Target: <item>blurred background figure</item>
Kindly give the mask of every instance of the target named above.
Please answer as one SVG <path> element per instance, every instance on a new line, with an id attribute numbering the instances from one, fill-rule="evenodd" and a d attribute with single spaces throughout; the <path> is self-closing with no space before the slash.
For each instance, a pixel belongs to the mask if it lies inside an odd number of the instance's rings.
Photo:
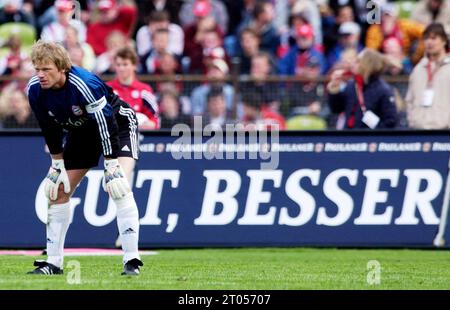
<path id="1" fill-rule="evenodd" d="M 28 50 L 23 49 L 21 39 L 18 35 L 12 34 L 9 38 L 5 46 L 0 57 L 0 75 L 9 76 L 15 78 L 20 87 L 25 87 L 28 79 L 31 78 L 35 71 L 33 66 L 29 57 Z M 11 82 L 4 82 L 3 86 L 9 83 Z"/>
<path id="2" fill-rule="evenodd" d="M 279 114 L 275 112 L 271 109 L 263 102 L 261 96 L 257 93 L 252 94 L 247 94 L 242 96 L 243 112 L 242 124 L 244 125 L 245 130 L 282 130 L 286 129 L 285 119 Z"/>
<path id="3" fill-rule="evenodd" d="M 129 38 L 133 32 L 137 16 L 137 9 L 133 6 L 116 4 L 116 0 L 99 0 L 97 3 L 97 8 L 99 12 L 98 21 L 91 21 L 87 30 L 87 41 L 93 48 L 96 55 L 99 55 L 105 52 L 107 48 L 106 40 L 112 32 L 121 32 L 125 37 Z"/>
<path id="4" fill-rule="evenodd" d="M 78 30 L 70 25 L 65 29 L 65 36 L 62 42 L 63 46 L 67 49 L 73 63 L 84 68 L 89 71 L 93 71 L 95 67 L 96 57 L 94 52 L 91 46 L 87 42 L 83 42 L 79 41 Z"/>
<path id="5" fill-rule="evenodd" d="M 343 5 L 336 8 L 336 12 L 327 7 L 322 14 L 323 30 L 323 41 L 325 52 L 328 53 L 335 48 L 338 43 L 339 37 L 340 39 L 339 32 L 340 26 L 345 23 L 356 22 L 352 7 L 349 5 Z M 359 34 L 362 38 L 363 33 Z M 360 27 L 362 25 L 358 24 Z"/>
<path id="6" fill-rule="evenodd" d="M 193 12 L 195 19 L 192 24 L 183 27 L 185 33 L 184 58 L 184 65 L 183 71 L 195 74 L 205 74 L 203 60 L 203 45 L 205 34 L 210 31 L 216 31 L 220 38 L 223 38 L 224 34 L 212 16 L 211 7 L 208 5 L 205 6 L 203 2 L 195 2 L 193 8 Z"/>
<path id="7" fill-rule="evenodd" d="M 421 0 L 415 5 L 411 15 L 411 19 L 424 25 L 427 26 L 432 23 L 440 23 L 443 25 L 448 36 L 450 35 L 450 2 L 447 0 Z"/>
<path id="8" fill-rule="evenodd" d="M 320 17 L 319 7 L 316 1 L 310 0 L 296 0 L 292 1 L 280 1 L 275 4 L 278 6 L 282 3 L 292 3 L 291 8 L 290 15 L 288 21 L 288 26 L 290 29 L 291 35 L 294 33 L 297 26 L 305 24 L 311 25 L 312 28 L 315 35 L 314 39 L 316 45 L 322 45 L 323 41 L 322 28 L 321 15 Z M 295 34 L 291 37 L 295 38 Z"/>
<path id="9" fill-rule="evenodd" d="M 385 73 L 392 76 L 405 75 L 409 75 L 413 68 L 413 66 L 410 59 L 405 55 L 400 42 L 397 38 L 393 37 L 384 41 L 383 47 L 382 49 L 384 53 L 389 60 L 392 65 L 388 67 Z"/>
<path id="10" fill-rule="evenodd" d="M 48 41 L 57 42 L 62 43 L 66 35 L 66 29 L 70 26 L 77 30 L 78 40 L 80 42 L 86 42 L 86 26 L 79 20 L 73 18 L 75 11 L 75 3 L 71 0 L 56 0 L 54 5 L 56 9 L 57 15 L 57 20 L 45 26 L 42 31 L 41 35 L 41 39 Z"/>
<path id="11" fill-rule="evenodd" d="M 309 25 L 302 25 L 296 28 L 296 45 L 290 49 L 286 55 L 278 61 L 278 72 L 283 75 L 296 75 L 311 78 L 315 78 L 325 71 L 326 67 L 326 63 L 323 54 L 314 44 L 314 35 L 313 28 Z"/>
<path id="12" fill-rule="evenodd" d="M 120 31 L 112 31 L 108 36 L 105 41 L 106 41 L 107 49 L 105 52 L 98 56 L 96 62 L 94 72 L 98 74 L 114 74 L 113 60 L 118 50 L 119 49 L 126 46 L 132 46 L 132 42 Z"/>
<path id="13" fill-rule="evenodd" d="M 170 22 L 169 13 L 165 11 L 153 11 L 149 17 L 148 23 L 140 28 L 137 33 L 136 38 L 137 51 L 139 56 L 142 56 L 149 52 L 153 46 L 152 39 L 152 34 L 159 29 L 168 29 L 169 35 L 168 52 L 172 53 L 176 55 L 180 55 L 183 53 L 184 45 L 184 33 L 182 28 L 178 25 Z"/>
<path id="14" fill-rule="evenodd" d="M 7 128 L 38 128 L 38 124 L 32 112 L 26 95 L 24 91 L 20 88 L 19 88 L 17 83 L 11 83 L 3 89 L 0 95 L 0 127 Z"/>
<path id="15" fill-rule="evenodd" d="M 33 5 L 32 11 L 33 11 L 36 17 L 36 25 L 38 33 L 42 32 L 43 28 L 53 22 L 57 21 L 57 9 L 55 5 L 56 0 L 40 0 L 38 1 L 31 1 Z M 91 16 L 93 12 L 91 10 L 91 0 L 72 0 L 75 7 L 74 14 L 74 18 L 80 21 L 85 25 L 88 23 Z"/>
<path id="16" fill-rule="evenodd" d="M 224 129 L 226 124 L 233 124 L 234 122 L 231 118 L 231 113 L 227 111 L 225 101 L 225 99 L 223 95 L 223 91 L 221 87 L 212 87 L 207 96 L 207 109 L 204 115 L 203 126 L 209 125 L 213 130 Z"/>
<path id="17" fill-rule="evenodd" d="M 162 55 L 169 52 L 169 30 L 161 28 L 156 30 L 152 35 L 153 46 L 146 54 L 141 57 L 142 66 L 141 67 L 141 73 L 148 74 L 153 74 L 159 69 L 160 65 L 160 59 Z"/>
<path id="18" fill-rule="evenodd" d="M 24 4 L 23 0 L 3 0 L 3 6 L 0 10 L 0 25 L 8 23 L 25 23 L 34 26 L 35 24 L 35 20 L 34 15 L 32 11 L 32 7 Z"/>
<path id="19" fill-rule="evenodd" d="M 251 58 L 251 69 L 250 76 L 253 80 L 245 84 L 242 88 L 241 92 L 247 94 L 258 93 L 263 103 L 275 111 L 279 112 L 281 100 L 279 83 L 269 82 L 266 80 L 273 74 L 274 64 L 273 56 L 266 52 L 259 52 Z"/>
<path id="20" fill-rule="evenodd" d="M 137 27 L 139 28 L 145 25 L 148 25 L 148 17 L 152 15 L 156 12 L 164 12 L 169 13 L 170 23 L 180 25 L 179 16 L 179 12 L 184 1 L 185 0 L 137 0 L 136 3 L 138 10 L 138 18 Z"/>
<path id="21" fill-rule="evenodd" d="M 450 128 L 450 57 L 447 53 L 448 49 L 448 37 L 442 24 L 434 23 L 428 26 L 424 33 L 425 56 L 415 67 L 410 76 L 408 90 L 406 97 L 408 122 L 410 127 L 416 129 L 446 129 Z"/>
<path id="22" fill-rule="evenodd" d="M 226 84 L 224 80 L 227 76 L 229 72 L 229 68 L 225 61 L 218 59 L 214 59 L 209 65 L 206 75 L 210 81 L 193 89 L 191 94 L 192 112 L 193 115 L 203 115 L 207 107 L 207 96 L 210 91 L 212 87 L 222 87 L 223 95 L 225 99 L 226 107 L 229 112 L 233 110 L 234 99 L 235 93 L 233 87 L 230 85 Z"/>
<path id="23" fill-rule="evenodd" d="M 252 19 L 248 20 L 245 24 L 241 24 L 239 31 L 240 35 L 240 30 L 249 27 L 255 29 L 258 33 L 260 40 L 260 49 L 268 52 L 275 57 L 280 43 L 280 36 L 275 28 L 273 23 L 274 19 L 274 7 L 272 3 L 268 0 L 260 0 L 262 1 L 257 1 L 254 7 Z"/>
<path id="24" fill-rule="evenodd" d="M 137 79 L 136 74 L 138 62 L 138 57 L 135 51 L 130 47 L 125 47 L 118 50 L 117 51 L 113 59 L 113 63 L 115 71 L 115 79 L 106 83 L 108 84 L 119 97 L 130 105 L 135 110 L 138 120 L 139 129 L 148 130 L 159 129 L 159 109 L 157 101 L 152 89 L 149 85 L 141 82 Z"/>
<path id="25" fill-rule="evenodd" d="M 338 33 L 339 39 L 337 43 L 327 55 L 327 67 L 326 72 L 333 68 L 335 65 L 339 66 L 341 61 L 348 62 L 350 61 L 352 64 L 352 59 L 348 59 L 348 55 L 352 55 L 356 56 L 364 48 L 360 41 L 361 28 L 357 23 L 353 22 L 345 22 L 340 25 Z"/>
<path id="26" fill-rule="evenodd" d="M 178 92 L 172 88 L 166 88 L 160 93 L 159 100 L 161 125 L 161 129 L 170 129 L 174 126 L 178 124 L 185 124 L 190 126 L 191 124 L 190 116 L 183 113 L 181 104 Z"/>
<path id="27" fill-rule="evenodd" d="M 386 67 L 387 61 L 385 57 L 380 53 L 372 49 L 365 49 L 358 55 L 358 61 L 351 72 L 346 72 L 342 70 L 337 70 L 332 73 L 331 79 L 327 86 L 329 97 L 329 103 L 331 111 L 335 113 L 342 113 L 340 121 L 338 121 L 337 129 L 362 129 L 394 128 L 397 124 L 397 113 L 394 94 L 392 89 L 380 76 Z M 346 82 L 346 75 L 351 75 L 352 79 Z"/>
<path id="28" fill-rule="evenodd" d="M 400 40 L 404 53 L 409 57 L 410 57 L 413 63 L 417 63 L 423 55 L 423 45 L 420 41 L 423 31 L 425 27 L 423 25 L 416 22 L 398 17 L 398 9 L 393 3 L 387 3 L 381 7 L 381 24 L 372 24 L 368 29 L 365 44 L 366 47 L 381 51 L 385 40 L 394 37 Z"/>
<path id="29" fill-rule="evenodd" d="M 321 106 L 319 95 L 320 91 L 320 86 L 315 80 L 326 71 L 326 63 L 324 55 L 318 47 L 314 45 L 314 37 L 313 28 L 307 24 L 297 26 L 296 33 L 296 45 L 291 48 L 285 56 L 278 61 L 278 74 L 296 76 L 309 80 L 295 83 L 284 83 L 291 107 L 291 112 L 295 114 L 316 114 L 320 112 Z"/>
<path id="30" fill-rule="evenodd" d="M 258 33 L 254 28 L 247 27 L 242 30 L 240 34 L 240 40 L 239 42 L 240 46 L 238 54 L 240 61 L 240 74 L 250 74 L 251 62 L 252 57 L 258 54 L 260 50 L 260 38 Z"/>
<path id="31" fill-rule="evenodd" d="M 182 7 L 179 15 L 181 24 L 183 28 L 184 28 L 194 23 L 196 18 L 201 15 L 205 16 L 205 12 L 215 20 L 222 34 L 226 34 L 228 29 L 228 23 L 229 17 L 226 8 L 222 2 L 217 0 L 186 0 Z"/>
<path id="32" fill-rule="evenodd" d="M 203 67 L 202 71 L 206 73 L 206 69 L 212 61 L 216 59 L 220 59 L 228 63 L 228 57 L 223 46 L 222 37 L 214 30 L 210 30 L 205 32 L 202 42 L 202 61 Z"/>

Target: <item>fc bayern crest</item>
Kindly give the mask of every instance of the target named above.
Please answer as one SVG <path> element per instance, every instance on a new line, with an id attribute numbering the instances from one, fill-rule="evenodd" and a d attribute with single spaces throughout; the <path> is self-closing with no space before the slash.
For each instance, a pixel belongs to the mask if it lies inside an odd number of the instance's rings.
<path id="1" fill-rule="evenodd" d="M 75 115 L 78 116 L 82 115 L 83 113 L 82 109 L 78 106 L 74 106 L 76 105 L 72 106 L 72 110 Z"/>

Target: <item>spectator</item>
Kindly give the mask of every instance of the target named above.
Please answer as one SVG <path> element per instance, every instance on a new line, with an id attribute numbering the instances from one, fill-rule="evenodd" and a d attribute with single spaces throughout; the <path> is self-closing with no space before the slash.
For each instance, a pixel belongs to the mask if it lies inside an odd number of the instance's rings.
<path id="1" fill-rule="evenodd" d="M 251 58 L 251 77 L 253 81 L 248 83 L 242 91 L 243 92 L 251 94 L 252 93 L 258 93 L 260 96 L 263 103 L 275 111 L 279 111 L 280 103 L 280 94 L 279 87 L 278 83 L 268 82 L 267 83 L 267 79 L 273 74 L 273 65 L 274 61 L 270 54 L 264 52 L 260 52 Z"/>
<path id="2" fill-rule="evenodd" d="M 118 50 L 114 57 L 114 66 L 116 74 L 115 79 L 106 83 L 108 84 L 119 97 L 130 105 L 135 110 L 139 125 L 139 129 L 143 129 L 147 130 L 152 129 L 159 129 L 159 110 L 156 98 L 153 93 L 152 88 L 148 85 L 139 81 L 136 76 L 136 72 L 138 63 L 138 57 L 135 51 L 130 47 L 125 47 Z"/>
<path id="3" fill-rule="evenodd" d="M 366 47 L 381 51 L 385 40 L 392 37 L 397 37 L 402 43 L 402 47 L 406 56 L 407 54 L 415 64 L 423 55 L 423 47 L 420 41 L 424 27 L 424 26 L 416 22 L 405 19 L 398 18 L 398 13 L 396 7 L 392 4 L 389 3 L 382 6 L 381 24 L 373 24 L 368 28 L 366 40 Z M 416 45 L 415 50 L 412 54 L 410 51 L 414 45 Z"/>
<path id="4" fill-rule="evenodd" d="M 332 50 L 328 53 L 327 58 L 327 72 L 342 60 L 343 54 L 353 53 L 351 54 L 356 55 L 363 50 L 363 46 L 360 43 L 360 37 L 361 29 L 357 23 L 353 22 L 345 22 L 340 25 L 339 30 L 339 41 Z"/>
<path id="5" fill-rule="evenodd" d="M 72 18 L 74 14 L 75 10 L 75 6 L 72 0 L 57 0 L 54 5 L 56 9 L 57 13 L 57 20 L 49 24 L 43 28 L 41 35 L 41 39 L 48 41 L 57 42 L 62 43 L 66 35 L 66 30 L 70 25 L 77 30 L 79 42 L 86 42 L 86 28 L 84 24 L 80 21 Z"/>
<path id="6" fill-rule="evenodd" d="M 80 44 L 77 44 L 73 46 L 68 50 L 69 57 L 73 65 L 81 67 L 83 67 L 83 64 L 84 52 Z"/>
<path id="7" fill-rule="evenodd" d="M 259 45 L 260 47 L 260 40 L 258 32 L 252 28 L 244 28 L 240 34 L 240 42 L 241 50 L 239 55 L 240 61 L 240 74 L 249 74 L 251 67 L 251 61 L 252 57 L 258 54 L 260 50 Z"/>
<path id="8" fill-rule="evenodd" d="M 3 128 L 38 128 L 38 123 L 34 116 L 34 113 L 31 113 L 31 108 L 28 102 L 27 96 L 24 91 L 20 89 L 16 83 L 11 83 L 2 90 L 0 97 L 0 120 L 3 125 Z"/>
<path id="9" fill-rule="evenodd" d="M 183 124 L 190 125 L 190 117 L 182 112 L 181 105 L 178 94 L 175 90 L 171 89 L 165 89 L 160 95 L 160 102 L 161 124 L 161 129 L 170 129 L 174 126 L 178 124 Z"/>
<path id="10" fill-rule="evenodd" d="M 138 10 L 138 28 L 148 24 L 148 16 L 152 15 L 156 12 L 167 12 L 170 18 L 170 23 L 175 24 L 180 24 L 179 17 L 179 13 L 181 6 L 184 1 L 182 0 L 140 0 L 136 2 Z"/>
<path id="11" fill-rule="evenodd" d="M 407 118 L 410 127 L 416 129 L 446 129 L 450 128 L 450 107 L 449 103 L 450 99 L 450 55 L 447 54 L 448 46 L 448 39 L 443 25 L 438 23 L 433 23 L 428 26 L 424 33 L 425 56 L 415 67 L 410 77 L 408 91 L 406 96 L 407 110 Z"/>
<path id="12" fill-rule="evenodd" d="M 179 68 L 180 67 L 176 57 L 168 52 L 164 52 L 159 57 L 159 66 L 156 68 L 155 75 L 172 76 L 180 73 Z M 169 85 L 179 93 L 183 93 L 183 81 L 158 81 L 156 84 L 156 89 L 158 93 L 165 89 Z"/>
<path id="13" fill-rule="evenodd" d="M 296 36 L 297 44 L 289 50 L 287 54 L 278 62 L 278 72 L 283 75 L 294 75 L 303 76 L 309 78 L 317 78 L 322 73 L 324 73 L 326 64 L 323 54 L 314 46 L 314 35 L 312 27 L 306 24 L 296 28 Z"/>
<path id="14" fill-rule="evenodd" d="M 243 115 L 242 122 L 244 126 L 245 130 L 285 130 L 286 128 L 285 119 L 280 115 L 265 105 L 263 104 L 261 96 L 257 93 L 249 94 L 243 95 L 242 101 L 243 105 Z"/>
<path id="15" fill-rule="evenodd" d="M 400 40 L 394 37 L 385 40 L 383 47 L 383 51 L 386 56 L 389 60 L 392 65 L 387 68 L 386 74 L 394 76 L 401 75 L 409 75 L 413 68 L 411 61 L 404 53 L 401 44 Z"/>
<path id="16" fill-rule="evenodd" d="M 183 28 L 185 28 L 195 23 L 195 16 L 203 15 L 205 10 L 209 13 L 206 15 L 211 15 L 216 22 L 220 30 L 220 34 L 226 34 L 228 29 L 228 21 L 229 19 L 225 5 L 221 2 L 216 0 L 187 0 L 181 8 L 180 15 L 180 21 Z"/>
<path id="17" fill-rule="evenodd" d="M 226 124 L 231 124 L 235 123 L 231 120 L 230 115 L 226 108 L 225 99 L 223 95 L 223 91 L 221 87 L 216 88 L 212 87 L 207 96 L 207 110 L 205 114 L 205 118 L 204 125 L 209 125 L 211 129 L 216 130 L 224 128 Z"/>
<path id="18" fill-rule="evenodd" d="M 344 117 L 338 122 L 337 129 L 365 129 L 394 128 L 397 123 L 397 114 L 394 95 L 391 88 L 380 76 L 384 69 L 386 64 L 386 59 L 382 54 L 372 49 L 365 48 L 359 55 L 357 64 L 354 65 L 353 72 L 345 72 L 342 70 L 337 70 L 332 73 L 331 79 L 327 86 L 329 94 L 329 103 L 331 111 L 335 113 L 340 113 Z M 351 74 L 354 78 L 350 81 L 345 83 L 344 80 L 346 74 Z"/>
<path id="19" fill-rule="evenodd" d="M 339 29 L 342 24 L 348 22 L 356 22 L 353 13 L 352 7 L 347 5 L 345 6 L 341 6 L 337 8 L 336 18 L 330 11 L 330 15 L 323 17 L 323 35 L 324 47 L 327 54 L 335 47 L 338 42 L 339 36 Z"/>
<path id="20" fill-rule="evenodd" d="M 99 56 L 97 58 L 94 70 L 96 74 L 114 74 L 113 60 L 117 51 L 121 48 L 125 46 L 131 46 L 131 42 L 128 39 L 122 32 L 118 31 L 112 31 L 105 40 L 107 45 L 107 50 Z"/>
<path id="21" fill-rule="evenodd" d="M 322 31 L 321 18 L 318 6 L 316 1 L 308 0 L 298 0 L 293 3 L 290 17 L 291 21 L 291 28 L 295 30 L 299 22 L 308 24 L 312 26 L 315 36 L 315 45 L 322 45 L 323 41 Z"/>
<path id="22" fill-rule="evenodd" d="M 361 26 L 367 23 L 367 8 L 368 10 L 367 4 L 365 0 L 328 0 L 328 3 L 330 7 L 334 12 L 338 11 L 340 7 L 345 6 L 349 6 L 352 10 L 352 14 L 355 18 L 354 22 L 356 22 Z"/>
<path id="23" fill-rule="evenodd" d="M 219 34 L 214 30 L 210 30 L 205 32 L 202 43 L 202 47 L 203 57 L 202 61 L 203 67 L 202 71 L 206 73 L 206 69 L 213 60 L 217 59 L 221 59 L 227 62 L 228 58 L 224 49 L 222 45 L 222 40 Z"/>
<path id="24" fill-rule="evenodd" d="M 167 29 L 169 32 L 169 39 L 168 52 L 172 53 L 176 55 L 180 55 L 183 53 L 184 43 L 184 32 L 180 26 L 169 21 L 169 14 L 165 11 L 155 11 L 151 13 L 149 20 L 148 25 L 143 26 L 138 30 L 136 38 L 137 51 L 139 56 L 142 56 L 149 52 L 152 47 L 152 35 L 156 30 L 161 29 Z"/>
<path id="25" fill-rule="evenodd" d="M 37 19 L 37 23 L 38 33 L 40 33 L 45 26 L 57 20 L 57 14 L 55 5 L 55 0 L 45 0 L 33 1 L 33 10 L 35 15 Z M 90 5 L 91 0 L 71 0 L 76 3 L 75 14 L 75 18 L 79 20 L 86 25 L 89 21 L 91 14 L 89 5 Z"/>
<path id="26" fill-rule="evenodd" d="M 318 97 L 320 93 L 319 86 L 315 80 L 326 70 L 326 62 L 322 53 L 318 48 L 314 46 L 314 36 L 312 26 L 305 24 L 297 27 L 296 32 L 297 39 L 296 46 L 292 47 L 286 55 L 278 63 L 278 72 L 283 75 L 293 75 L 309 79 L 311 81 L 304 81 L 298 86 L 291 83 L 286 83 L 286 89 L 291 107 L 295 107 L 293 111 L 295 114 L 318 113 L 321 105 Z"/>
<path id="27" fill-rule="evenodd" d="M 16 22 L 26 23 L 30 25 L 35 26 L 34 13 L 25 9 L 23 2 L 23 0 L 3 0 L 3 6 L 0 10 L 0 25 L 7 23 Z"/>
<path id="28" fill-rule="evenodd" d="M 99 55 L 105 52 L 107 48 L 106 44 L 106 40 L 112 32 L 118 31 L 129 38 L 133 30 L 136 19 L 136 8 L 131 6 L 119 5 L 116 4 L 115 0 L 99 0 L 97 6 L 100 12 L 99 21 L 89 24 L 87 32 L 87 41 L 93 48 L 96 55 Z"/>
<path id="29" fill-rule="evenodd" d="M 152 35 L 153 46 L 142 58 L 142 64 L 141 73 L 147 73 L 151 74 L 155 73 L 158 69 L 160 65 L 160 56 L 168 52 L 169 46 L 169 31 L 166 29 L 157 29 Z"/>
<path id="30" fill-rule="evenodd" d="M 12 34 L 9 38 L 6 47 L 6 54 L 0 60 L 0 75 L 8 75 L 22 81 L 29 79 L 34 73 L 34 68 L 32 64 L 28 54 L 23 49 L 21 40 L 19 36 Z M 26 82 L 20 82 L 21 85 L 18 87 L 26 86 Z"/>
<path id="31" fill-rule="evenodd" d="M 193 14 L 196 14 L 196 22 L 185 29 L 185 39 L 184 54 L 189 63 L 187 70 L 191 73 L 195 74 L 204 73 L 203 56 L 203 46 L 202 46 L 204 39 L 206 33 L 212 30 L 217 32 L 222 39 L 223 35 L 221 31 L 214 20 L 209 14 L 209 10 L 203 9 L 205 10 L 195 10 Z M 182 69 L 186 71 L 186 67 Z"/>
<path id="32" fill-rule="evenodd" d="M 159 57 L 159 65 L 156 69 L 155 74 L 162 75 L 173 75 L 178 74 L 180 73 L 179 68 L 179 63 L 176 57 L 172 54 L 168 52 L 163 52 Z"/>
<path id="33" fill-rule="evenodd" d="M 448 0 L 420 0 L 414 7 L 411 15 L 411 19 L 424 25 L 427 26 L 432 23 L 441 23 L 444 27 L 448 36 L 450 36 L 450 4 Z"/>
<path id="34" fill-rule="evenodd" d="M 228 111 L 232 111 L 233 107 L 234 99 L 234 90 L 232 86 L 225 84 L 224 80 L 228 74 L 229 70 L 228 66 L 224 60 L 218 59 L 214 59 L 209 65 L 206 76 L 211 81 L 204 84 L 193 89 L 191 95 L 192 111 L 193 115 L 202 115 L 205 111 L 207 104 L 207 95 L 212 87 L 222 87 L 223 93 L 225 100 L 226 106 Z"/>
<path id="35" fill-rule="evenodd" d="M 79 42 L 78 30 L 70 25 L 65 29 L 65 37 L 62 43 L 68 52 L 70 56 L 72 61 L 77 65 L 86 69 L 89 71 L 94 71 L 96 59 L 95 54 L 91 46 L 86 42 Z"/>
<path id="36" fill-rule="evenodd" d="M 274 16 L 274 9 L 273 4 L 267 0 L 263 0 L 256 3 L 253 13 L 253 19 L 247 24 L 242 27 L 250 27 L 257 30 L 259 32 L 260 42 L 260 49 L 268 52 L 275 57 L 277 52 L 278 47 L 280 44 L 280 37 L 278 33 L 273 24 Z"/>
<path id="37" fill-rule="evenodd" d="M 256 4 L 259 0 L 242 0 L 242 6 L 240 16 L 241 14 L 241 19 L 239 24 L 237 25 L 235 33 L 239 34 L 245 27 L 246 29 L 253 19 L 253 14 Z M 233 1 L 235 0 L 231 0 L 229 1 Z"/>

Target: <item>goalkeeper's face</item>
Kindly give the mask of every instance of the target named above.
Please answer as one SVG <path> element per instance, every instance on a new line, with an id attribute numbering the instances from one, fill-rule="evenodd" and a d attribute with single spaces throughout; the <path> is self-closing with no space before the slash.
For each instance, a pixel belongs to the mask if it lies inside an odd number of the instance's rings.
<path id="1" fill-rule="evenodd" d="M 35 64 L 35 68 L 38 79 L 39 77 L 40 86 L 44 89 L 58 89 L 63 87 L 65 83 L 66 79 L 65 71 L 59 70 L 53 62 L 44 62 L 46 63 Z"/>

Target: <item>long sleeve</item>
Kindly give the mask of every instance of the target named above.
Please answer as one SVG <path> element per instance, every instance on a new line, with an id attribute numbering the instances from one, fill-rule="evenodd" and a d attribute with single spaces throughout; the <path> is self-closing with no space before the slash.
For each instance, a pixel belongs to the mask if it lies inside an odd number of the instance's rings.
<path id="1" fill-rule="evenodd" d="M 342 86 L 340 92 L 339 92 L 335 94 L 329 94 L 328 98 L 328 102 L 330 109 L 333 113 L 339 113 L 344 112 L 346 107 L 347 101 L 347 92 L 349 83 L 346 84 L 348 85 Z"/>
<path id="2" fill-rule="evenodd" d="M 384 94 L 383 95 L 380 100 L 381 100 L 380 104 L 381 112 L 380 119 L 381 117 L 380 123 L 377 128 L 392 128 L 396 127 L 398 118 L 397 115 L 397 111 L 395 102 L 395 98 L 393 92 L 390 90 Z"/>

